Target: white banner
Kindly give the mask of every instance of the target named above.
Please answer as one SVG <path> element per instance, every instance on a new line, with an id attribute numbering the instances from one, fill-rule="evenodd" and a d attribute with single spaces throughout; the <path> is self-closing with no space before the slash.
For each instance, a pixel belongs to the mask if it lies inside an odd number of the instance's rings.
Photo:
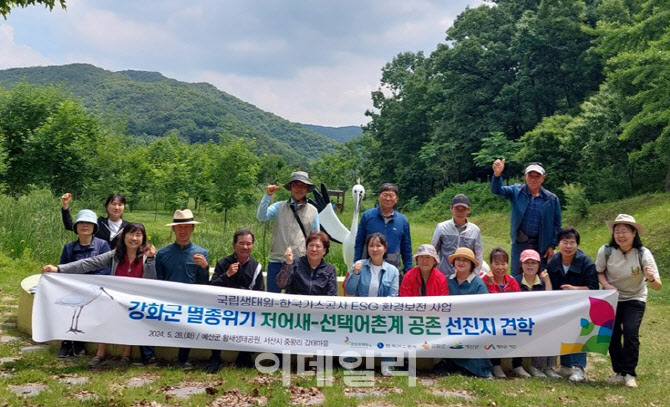
<path id="1" fill-rule="evenodd" d="M 416 357 L 485 357 L 548 356 L 579 352 L 607 353 L 618 295 L 613 291 L 555 291 L 432 297 L 387 298 L 300 296 L 111 276 L 48 274 L 43 275 L 38 286 L 33 311 L 33 339 L 38 342 L 61 339 L 108 343 L 266 352 L 308 354 L 324 351 L 337 355 L 350 351 L 364 353 L 371 350 L 378 357 L 384 352 L 416 352 Z"/>

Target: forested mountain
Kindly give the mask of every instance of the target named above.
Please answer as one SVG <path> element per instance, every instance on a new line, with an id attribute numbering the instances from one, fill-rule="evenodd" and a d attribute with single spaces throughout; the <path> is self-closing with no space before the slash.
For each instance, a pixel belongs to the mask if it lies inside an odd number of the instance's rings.
<path id="1" fill-rule="evenodd" d="M 218 141 L 221 135 L 253 138 L 257 139 L 258 152 L 277 154 L 285 158 L 288 163 L 304 163 L 324 152 L 332 151 L 336 143 L 323 135 L 307 130 L 297 123 L 292 123 L 273 114 L 262 110 L 206 83 L 187 83 L 168 78 L 157 72 L 133 71 L 112 72 L 87 64 L 73 64 L 61 66 L 18 68 L 0 71 L 0 86 L 9 89 L 24 81 L 33 85 L 46 85 L 55 84 L 80 98 L 85 106 L 126 121 L 128 132 L 133 135 L 163 136 L 172 132 L 191 142 Z"/>
<path id="2" fill-rule="evenodd" d="M 382 68 L 381 89 L 372 93 L 372 108 L 366 113 L 371 119 L 363 135 L 342 145 L 313 165 L 324 179 L 337 179 L 337 184 L 350 185 L 359 177 L 373 187 L 387 181 L 397 182 L 401 191 L 401 203 L 422 203 L 451 186 L 473 181 L 486 182 L 491 175 L 491 162 L 499 156 L 508 159 L 503 177 L 520 179 L 524 163 L 542 161 L 547 169 L 546 186 L 570 204 L 570 200 L 609 201 L 646 192 L 670 191 L 670 15 L 668 0 L 493 0 L 478 7 L 465 9 L 446 31 L 446 41 L 428 55 L 420 51 L 400 53 Z"/>
<path id="3" fill-rule="evenodd" d="M 341 143 L 348 141 L 359 135 L 363 132 L 362 128 L 359 126 L 351 126 L 333 127 L 323 126 L 308 124 L 302 124 L 302 126 L 308 130 L 318 133 L 335 140 Z"/>

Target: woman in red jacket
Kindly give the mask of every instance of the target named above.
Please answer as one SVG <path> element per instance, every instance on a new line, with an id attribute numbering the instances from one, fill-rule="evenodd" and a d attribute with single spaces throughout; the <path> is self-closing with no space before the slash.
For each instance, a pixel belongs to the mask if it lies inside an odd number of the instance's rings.
<path id="1" fill-rule="evenodd" d="M 425 296 L 435 296 L 448 295 L 448 286 L 446 276 L 435 267 L 440 262 L 435 248 L 429 244 L 424 244 L 418 247 L 416 254 L 413 257 L 414 261 L 418 266 L 411 269 L 405 274 L 402 280 L 399 293 L 400 297 Z"/>

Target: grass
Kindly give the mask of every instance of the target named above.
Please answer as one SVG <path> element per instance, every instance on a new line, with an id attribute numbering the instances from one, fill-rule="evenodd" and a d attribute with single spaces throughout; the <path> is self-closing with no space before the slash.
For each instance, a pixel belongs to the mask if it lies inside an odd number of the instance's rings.
<path id="1" fill-rule="evenodd" d="M 0 406 L 19 406 L 28 405 L 57 406 L 82 404 L 94 406 L 161 405 L 204 406 L 236 388 L 241 396 L 266 397 L 269 405 L 287 405 L 300 390 L 308 395 L 316 385 L 316 378 L 293 375 L 291 388 L 282 387 L 280 374 L 263 375 L 254 370 L 224 367 L 218 375 L 207 375 L 202 369 L 186 372 L 168 367 L 149 368 L 136 366 L 125 369 L 110 368 L 93 371 L 85 365 L 88 358 L 60 359 L 55 358 L 56 343 L 49 350 L 23 356 L 20 360 L 0 365 Z M 333 386 L 319 388 L 327 406 L 373 405 L 418 406 L 422 405 L 553 406 L 573 405 L 608 406 L 614 405 L 665 406 L 670 395 L 666 382 L 669 376 L 670 330 L 666 315 L 670 314 L 670 288 L 658 293 L 651 292 L 641 331 L 641 352 L 638 372 L 640 389 L 633 390 L 607 384 L 604 379 L 610 375 L 610 361 L 604 356 L 590 354 L 587 374 L 591 380 L 576 385 L 561 381 L 531 379 L 487 380 L 457 376 L 432 378 L 434 382 L 419 383 L 416 387 L 409 387 L 405 378 L 376 378 L 375 390 L 391 389 L 390 393 L 362 398 L 345 396 L 351 389 L 343 384 L 343 371 L 336 370 Z M 40 265 L 57 261 L 63 244 L 75 236 L 62 230 L 57 198 L 39 191 L 22 201 L 0 197 L 0 322 L 14 322 L 20 281 L 25 277 L 38 272 Z M 619 212 L 630 213 L 648 229 L 642 240 L 656 257 L 662 277 L 668 282 L 670 261 L 670 224 L 670 195 L 655 194 L 594 206 L 588 219 L 579 219 L 568 213 L 564 215 L 564 225 L 576 226 L 582 236 L 581 248 L 592 257 L 609 236 L 604 222 L 615 218 Z M 196 229 L 193 240 L 210 250 L 212 260 L 229 253 L 232 234 L 237 227 L 251 227 L 257 234 L 256 254 L 260 257 L 263 225 L 254 219 L 255 208 L 236 209 L 229 216 L 231 223 L 223 234 L 222 215 L 208 212 L 196 213 L 196 218 L 205 222 Z M 480 227 L 484 236 L 485 252 L 498 245 L 508 248 L 509 213 L 473 214 L 471 220 Z M 145 223 L 154 244 L 159 247 L 171 241 L 169 229 L 163 225 L 171 220 L 171 214 L 140 210 L 125 214 L 128 219 Z M 430 241 L 435 224 L 409 213 L 414 247 Z M 164 393 L 170 388 L 188 384 L 207 386 L 212 394 L 194 395 L 187 399 L 168 398 Z M 17 355 L 21 347 L 30 343 L 29 337 L 9 327 L 2 334 L 22 337 L 20 342 L 0 343 L 0 358 Z M 9 385 L 44 383 L 49 388 L 35 398 L 23 398 L 9 392 Z M 155 380 L 143 387 L 127 387 L 126 382 L 131 378 L 147 375 Z M 87 377 L 90 381 L 80 386 L 61 383 L 60 378 L 72 375 Z M 334 243 L 329 259 L 336 265 L 342 264 L 340 246 Z M 466 393 L 472 399 L 434 394 L 436 390 Z M 352 216 L 350 207 L 342 217 L 344 225 L 349 225 Z M 79 396 L 96 395 L 93 399 L 81 403 Z M 430 372 L 423 372 L 421 377 L 426 378 Z"/>

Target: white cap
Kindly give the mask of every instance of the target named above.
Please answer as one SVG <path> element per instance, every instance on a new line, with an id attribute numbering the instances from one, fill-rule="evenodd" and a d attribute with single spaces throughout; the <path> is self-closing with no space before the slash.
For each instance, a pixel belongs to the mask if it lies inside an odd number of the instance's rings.
<path id="1" fill-rule="evenodd" d="M 532 171 L 537 172 L 542 175 L 545 175 L 545 169 L 541 166 L 537 164 L 531 164 L 526 167 L 524 174 L 527 174 Z"/>

